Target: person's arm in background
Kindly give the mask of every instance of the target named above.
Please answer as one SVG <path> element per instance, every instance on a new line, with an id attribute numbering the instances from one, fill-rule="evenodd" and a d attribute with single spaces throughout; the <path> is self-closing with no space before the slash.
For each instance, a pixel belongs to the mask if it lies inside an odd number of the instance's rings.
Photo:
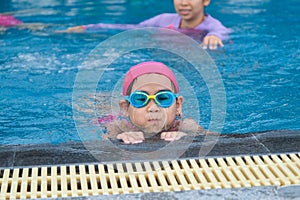
<path id="1" fill-rule="evenodd" d="M 107 29 L 125 30 L 127 30 L 135 28 L 139 28 L 142 26 L 131 24 L 112 24 L 98 23 L 96 24 L 81 25 L 79 26 L 69 27 L 68 29 L 59 31 L 57 32 L 83 32 L 87 30 Z"/>
<path id="2" fill-rule="evenodd" d="M 101 23 L 84 25 L 71 27 L 65 30 L 59 31 L 57 32 L 82 32 L 88 30 L 107 29 L 126 30 L 137 28 L 150 27 L 168 27 L 172 24 L 178 19 L 176 14 L 166 13 L 164 13 L 143 21 L 138 24 L 109 24 Z"/>
<path id="3" fill-rule="evenodd" d="M 197 28 L 200 28 L 205 30 L 208 32 L 206 36 L 204 38 L 202 43 L 202 47 L 206 49 L 206 48 L 213 49 L 217 49 L 218 45 L 219 46 L 223 47 L 223 41 L 228 39 L 229 38 L 229 34 L 233 31 L 230 29 L 225 27 L 221 22 L 214 18 L 209 15 L 207 15 L 206 20 Z"/>

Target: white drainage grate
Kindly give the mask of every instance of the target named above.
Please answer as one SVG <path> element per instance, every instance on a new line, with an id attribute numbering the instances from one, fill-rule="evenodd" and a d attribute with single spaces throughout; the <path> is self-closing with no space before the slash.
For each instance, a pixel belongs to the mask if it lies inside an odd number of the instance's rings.
<path id="1" fill-rule="evenodd" d="M 249 156 L 227 157 L 200 159 L 188 159 L 165 161 L 105 164 L 68 165 L 56 166 L 41 166 L 24 168 L 4 169 L 0 169 L 0 199 L 17 199 L 36 198 L 82 196 L 100 195 L 107 194 L 116 194 L 169 191 L 196 190 L 218 188 L 230 188 L 274 185 L 279 186 L 295 184 L 300 184 L 300 153 L 296 154 L 267 155 L 257 156 Z"/>

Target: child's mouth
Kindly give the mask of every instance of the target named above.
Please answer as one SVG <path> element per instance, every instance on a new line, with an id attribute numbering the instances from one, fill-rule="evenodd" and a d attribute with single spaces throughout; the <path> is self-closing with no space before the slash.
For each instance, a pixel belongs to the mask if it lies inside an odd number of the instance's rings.
<path id="1" fill-rule="evenodd" d="M 157 119 L 150 119 L 147 121 L 152 122 L 157 122 L 161 120 Z"/>
<path id="2" fill-rule="evenodd" d="M 183 10 L 179 10 L 180 15 L 186 16 L 187 15 L 190 13 L 190 10 L 182 9 Z"/>
<path id="3" fill-rule="evenodd" d="M 157 125 L 161 123 L 161 119 L 156 118 L 154 119 L 148 119 L 148 123 L 153 125 Z"/>

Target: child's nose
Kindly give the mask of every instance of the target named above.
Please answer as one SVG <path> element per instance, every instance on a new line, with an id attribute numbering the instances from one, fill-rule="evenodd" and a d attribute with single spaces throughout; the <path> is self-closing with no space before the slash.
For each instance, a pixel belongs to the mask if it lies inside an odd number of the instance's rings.
<path id="1" fill-rule="evenodd" d="M 181 2 L 180 3 L 185 5 L 186 4 L 190 3 L 189 2 L 189 0 L 181 0 Z"/>
<path id="2" fill-rule="evenodd" d="M 152 98 L 148 104 L 148 112 L 158 112 L 159 111 L 159 107 L 158 106 Z"/>

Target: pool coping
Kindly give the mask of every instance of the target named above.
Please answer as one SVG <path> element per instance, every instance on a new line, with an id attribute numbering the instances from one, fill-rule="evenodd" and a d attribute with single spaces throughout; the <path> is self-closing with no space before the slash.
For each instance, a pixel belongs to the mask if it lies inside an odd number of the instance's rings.
<path id="1" fill-rule="evenodd" d="M 0 168 L 7 167 L 33 166 L 38 165 L 54 165 L 65 164 L 88 163 L 100 162 L 89 151 L 85 146 L 85 144 L 81 142 L 67 142 L 69 143 L 51 144 L 11 145 L 0 145 Z M 267 131 L 258 133 L 238 134 L 228 134 L 219 136 L 216 143 L 210 152 L 205 157 L 231 156 L 244 155 L 262 155 L 286 153 L 300 152 L 300 130 L 282 130 L 280 131 Z M 141 152 L 147 149 L 154 150 L 166 144 L 166 142 L 159 140 L 155 140 L 155 144 L 151 141 L 136 145 L 129 145 L 118 143 L 119 148 L 129 149 Z M 199 157 L 199 151 L 205 136 L 202 135 L 194 137 L 193 141 L 185 152 L 180 158 L 195 158 Z M 104 147 L 99 147 L 99 141 L 95 144 L 103 155 L 111 153 L 109 148 L 105 145 L 105 141 L 102 143 Z M 180 146 L 176 146 L 176 148 L 181 148 Z M 115 160 L 113 161 L 117 162 L 120 160 Z"/>

